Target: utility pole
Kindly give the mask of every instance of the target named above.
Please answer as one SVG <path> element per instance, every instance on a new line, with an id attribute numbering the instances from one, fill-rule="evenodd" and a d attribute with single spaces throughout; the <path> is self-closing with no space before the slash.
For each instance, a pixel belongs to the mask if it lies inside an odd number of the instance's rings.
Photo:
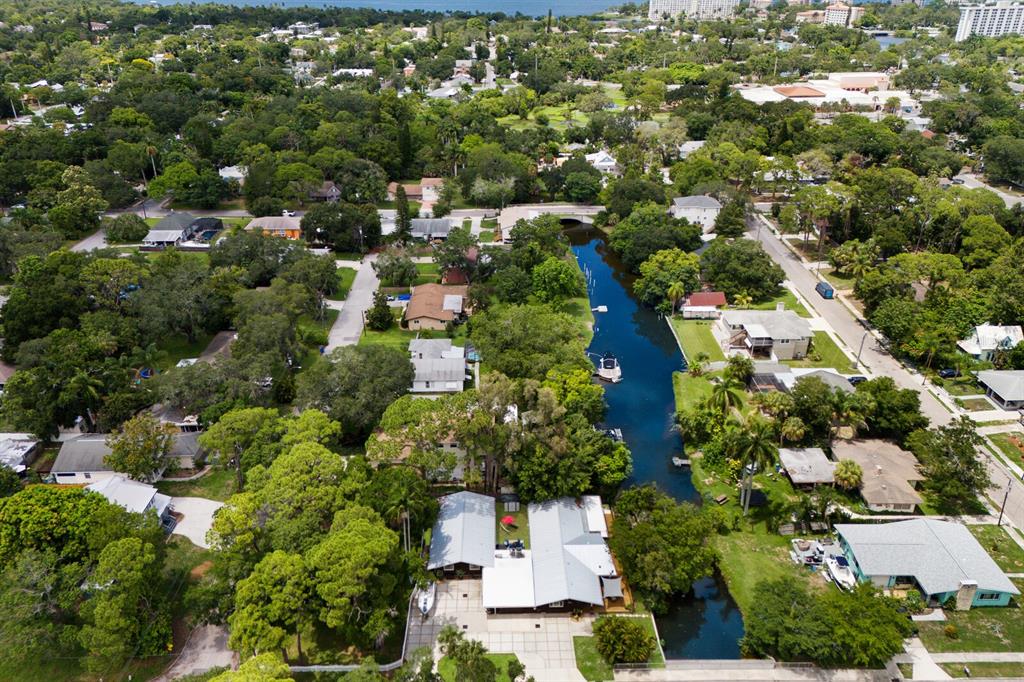
<path id="1" fill-rule="evenodd" d="M 1013 480 L 1012 478 L 1008 478 L 1008 481 L 1006 491 L 1004 495 L 1004 499 L 1000 509 L 1000 513 L 999 518 L 997 522 L 997 526 L 1001 526 L 1001 522 L 1004 514 L 1005 507 L 1007 503 L 1010 490 L 1012 486 Z"/>
<path id="2" fill-rule="evenodd" d="M 858 352 L 856 358 L 856 364 L 860 365 L 860 360 L 862 351 L 867 337 L 869 333 L 868 331 L 865 331 L 860 344 Z"/>

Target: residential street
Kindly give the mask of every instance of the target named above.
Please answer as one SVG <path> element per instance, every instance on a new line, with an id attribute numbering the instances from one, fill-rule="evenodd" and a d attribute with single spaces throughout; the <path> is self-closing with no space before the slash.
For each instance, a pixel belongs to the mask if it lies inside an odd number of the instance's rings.
<path id="1" fill-rule="evenodd" d="M 1008 207 L 1012 207 L 1024 201 L 1022 198 L 1009 194 L 989 185 L 982 181 L 978 175 L 971 173 L 961 173 L 954 177 L 963 181 L 963 186 L 971 189 L 978 188 L 985 188 L 995 193 L 1000 196 Z"/>
<path id="2" fill-rule="evenodd" d="M 373 296 L 379 285 L 379 280 L 372 266 L 377 257 L 375 254 L 367 256 L 362 260 L 351 288 L 338 317 L 331 329 L 325 352 L 329 352 L 337 347 L 357 344 L 362 333 L 364 321 L 364 313 L 372 306 Z"/>

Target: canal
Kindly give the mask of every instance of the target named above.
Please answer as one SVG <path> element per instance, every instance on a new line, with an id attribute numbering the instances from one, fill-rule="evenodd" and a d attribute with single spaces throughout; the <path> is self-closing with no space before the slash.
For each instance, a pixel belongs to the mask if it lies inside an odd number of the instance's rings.
<path id="1" fill-rule="evenodd" d="M 672 333 L 657 313 L 639 304 L 632 294 L 633 277 L 606 245 L 602 234 L 590 228 L 575 228 L 567 232 L 574 252 L 588 280 L 588 289 L 592 306 L 607 306 L 607 312 L 595 314 L 594 336 L 589 351 L 597 356 L 610 351 L 619 359 L 623 375 L 622 383 L 606 386 L 607 424 L 620 429 L 633 454 L 634 472 L 629 484 L 653 483 L 676 499 L 699 503 L 700 498 L 692 483 L 689 470 L 676 468 L 671 462 L 672 456 L 681 454 L 683 445 L 680 435 L 673 428 L 674 400 L 671 373 L 685 368 L 685 362 Z M 741 613 L 718 575 L 699 580 L 691 594 L 678 601 L 666 615 L 657 617 L 659 633 L 664 641 L 665 655 L 670 658 L 738 658 L 743 626 Z"/>

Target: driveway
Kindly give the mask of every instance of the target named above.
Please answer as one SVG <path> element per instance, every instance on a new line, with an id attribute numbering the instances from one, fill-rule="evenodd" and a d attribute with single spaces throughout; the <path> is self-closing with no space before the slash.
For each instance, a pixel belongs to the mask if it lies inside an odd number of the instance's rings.
<path id="1" fill-rule="evenodd" d="M 190 675 L 201 674 L 215 668 L 230 667 L 234 664 L 235 653 L 227 647 L 229 634 L 226 625 L 202 625 L 195 629 L 179 653 L 174 663 L 162 674 L 153 680 L 153 682 L 169 682 Z"/>
<path id="2" fill-rule="evenodd" d="M 87 252 L 96 249 L 101 249 L 106 247 L 105 230 L 101 228 L 94 233 L 84 238 L 71 246 L 71 251 L 80 252 Z"/>
<path id="3" fill-rule="evenodd" d="M 379 280 L 372 266 L 378 255 L 374 254 L 365 257 L 361 262 L 350 290 L 339 315 L 330 331 L 325 353 L 339 347 L 357 344 L 362 333 L 364 324 L 364 313 L 372 306 L 373 296 L 379 285 Z"/>
<path id="4" fill-rule="evenodd" d="M 436 647 L 436 636 L 445 625 L 452 625 L 463 631 L 467 637 L 480 641 L 493 653 L 515 653 L 526 669 L 538 682 L 584 682 L 584 677 L 577 671 L 572 638 L 576 635 L 587 636 L 592 634 L 592 618 L 584 616 L 580 621 L 573 621 L 570 615 L 541 613 L 488 615 L 482 605 L 482 583 L 478 580 L 452 580 L 438 584 L 434 610 L 427 619 L 421 619 L 414 613 L 409 625 L 407 654 L 425 646 L 435 649 L 435 657 L 439 657 Z"/>
<path id="5" fill-rule="evenodd" d="M 210 545 L 206 540 L 206 536 L 212 525 L 213 516 L 218 509 L 223 506 L 222 502 L 196 497 L 172 497 L 171 502 L 172 509 L 183 516 L 171 533 L 184 536 L 197 546 L 208 549 Z"/>

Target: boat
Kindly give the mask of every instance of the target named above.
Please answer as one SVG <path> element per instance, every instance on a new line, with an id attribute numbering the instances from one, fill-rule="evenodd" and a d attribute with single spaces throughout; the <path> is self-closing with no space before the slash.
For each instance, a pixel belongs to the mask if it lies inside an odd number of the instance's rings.
<path id="1" fill-rule="evenodd" d="M 851 590 L 855 587 L 857 580 L 851 569 L 847 560 L 843 555 L 832 555 L 826 558 L 825 563 L 828 572 L 836 584 L 842 589 L 847 590 Z"/>
<path id="2" fill-rule="evenodd" d="M 607 306 L 603 305 L 599 305 L 599 306 L 594 307 L 590 310 L 593 312 L 601 313 L 605 313 L 609 311 L 608 310 Z"/>
<path id="3" fill-rule="evenodd" d="M 683 467 L 689 465 L 689 460 L 687 459 L 676 456 L 673 456 L 671 459 L 673 465 L 677 467 Z"/>
<path id="4" fill-rule="evenodd" d="M 605 381 L 613 383 L 619 383 L 622 379 L 621 369 L 617 359 L 612 353 L 607 352 L 600 358 L 596 373 L 598 377 Z"/>
<path id="5" fill-rule="evenodd" d="M 603 430 L 604 434 L 613 440 L 617 442 L 623 442 L 623 435 L 621 429 L 617 428 L 608 428 Z"/>
<path id="6" fill-rule="evenodd" d="M 420 588 L 417 600 L 417 605 L 423 617 L 426 618 L 434 605 L 436 594 L 436 583 L 432 582 L 425 588 Z"/>

